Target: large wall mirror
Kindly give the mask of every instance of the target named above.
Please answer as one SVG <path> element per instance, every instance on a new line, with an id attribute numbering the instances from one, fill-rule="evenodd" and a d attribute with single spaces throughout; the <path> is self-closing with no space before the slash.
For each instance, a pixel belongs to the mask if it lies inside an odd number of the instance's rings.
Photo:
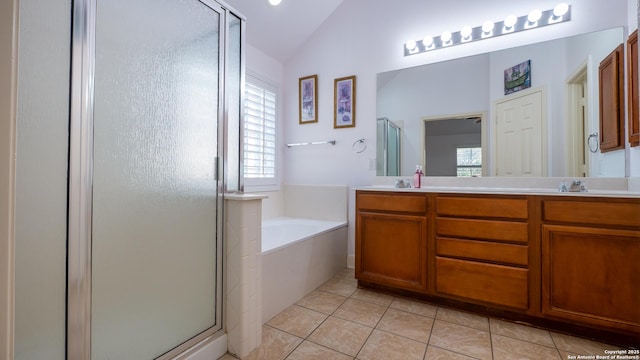
<path id="1" fill-rule="evenodd" d="M 426 176 L 570 176 L 625 177 L 625 150 L 602 153 L 597 149 L 599 102 L 598 67 L 601 61 L 625 39 L 624 28 L 616 28 L 607 30 L 512 48 L 448 61 L 381 73 L 377 76 L 377 118 L 388 121 L 399 129 L 400 136 L 399 145 L 393 150 L 401 153 L 399 174 L 385 170 L 384 162 L 378 159 L 377 176 L 410 176 L 418 165 L 423 165 Z M 504 82 L 505 70 L 530 60 L 531 87 L 505 95 Z M 533 123 L 521 124 L 514 130 L 506 125 L 518 108 L 525 118 L 534 117 Z M 389 149 L 389 141 L 385 141 L 385 134 L 378 133 L 378 158 Z M 512 131 L 520 132 L 517 137 L 508 137 Z"/>

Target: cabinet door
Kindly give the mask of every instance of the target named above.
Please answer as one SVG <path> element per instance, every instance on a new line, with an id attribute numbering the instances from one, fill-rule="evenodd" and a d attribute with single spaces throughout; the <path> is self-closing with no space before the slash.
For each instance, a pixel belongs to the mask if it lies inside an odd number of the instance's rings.
<path id="1" fill-rule="evenodd" d="M 621 44 L 599 64 L 599 83 L 600 117 L 599 121 L 600 127 L 600 146 L 601 152 L 605 152 L 624 148 L 624 105 L 623 50 L 623 45 Z"/>
<path id="2" fill-rule="evenodd" d="M 543 225 L 542 238 L 542 312 L 544 316 L 569 320 L 597 326 L 604 326 L 640 334 L 640 288 L 636 285 L 640 277 L 640 231 L 553 225 Z"/>
<path id="3" fill-rule="evenodd" d="M 409 290 L 424 292 L 426 288 L 426 236 L 427 224 L 425 216 L 396 215 L 360 212 L 357 219 L 356 240 L 356 278 L 362 280 Z"/>

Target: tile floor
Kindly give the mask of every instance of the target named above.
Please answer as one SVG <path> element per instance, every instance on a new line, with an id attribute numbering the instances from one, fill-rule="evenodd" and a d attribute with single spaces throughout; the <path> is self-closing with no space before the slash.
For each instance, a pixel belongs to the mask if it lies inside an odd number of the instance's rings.
<path id="1" fill-rule="evenodd" d="M 263 327 L 263 344 L 247 357 L 251 360 L 289 360 L 312 359 L 358 360 L 467 359 L 493 360 L 508 359 L 569 359 L 571 355 L 604 355 L 604 350 L 611 350 L 617 347 L 504 321 L 471 314 L 357 288 L 357 282 L 352 269 L 346 269 L 293 305 L 271 319 Z M 233 360 L 234 356 L 226 355 L 219 360 Z"/>

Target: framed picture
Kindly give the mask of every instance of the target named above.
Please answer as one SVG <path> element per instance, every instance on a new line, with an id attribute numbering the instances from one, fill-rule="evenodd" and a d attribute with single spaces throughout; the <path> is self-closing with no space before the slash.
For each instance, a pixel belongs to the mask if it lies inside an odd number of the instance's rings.
<path id="1" fill-rule="evenodd" d="M 318 122 L 317 111 L 318 111 L 317 92 L 317 74 L 305 77 L 299 78 L 299 124 L 313 123 Z"/>
<path id="2" fill-rule="evenodd" d="M 505 70 L 504 71 L 504 91 L 505 95 L 525 89 L 531 87 L 531 76 L 530 59 L 524 62 Z"/>
<path id="3" fill-rule="evenodd" d="M 334 80 L 334 128 L 340 128 L 355 127 L 356 87 L 356 76 L 351 76 L 340 78 Z"/>

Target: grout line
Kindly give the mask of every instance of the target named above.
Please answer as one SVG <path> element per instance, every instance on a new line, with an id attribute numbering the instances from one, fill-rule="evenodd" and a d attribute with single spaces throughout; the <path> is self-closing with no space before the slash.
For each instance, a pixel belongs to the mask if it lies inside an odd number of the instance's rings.
<path id="1" fill-rule="evenodd" d="M 289 358 L 294 351 L 303 343 L 306 341 L 322 347 L 356 359 L 363 349 L 371 337 L 374 331 L 378 331 L 383 332 L 409 340 L 418 342 L 426 345 L 422 358 L 426 357 L 426 352 L 430 346 L 443 350 L 470 357 L 475 359 L 475 357 L 460 353 L 451 349 L 447 349 L 429 344 L 432 339 L 436 321 L 441 321 L 461 326 L 478 331 L 488 332 L 489 334 L 491 357 L 495 359 L 493 337 L 500 334 L 492 332 L 491 324 L 493 320 L 500 320 L 509 323 L 522 326 L 526 328 L 536 328 L 528 325 L 506 320 L 489 317 L 485 317 L 488 322 L 488 331 L 441 319 L 438 319 L 438 312 L 444 309 L 438 305 L 420 301 L 416 301 L 417 303 L 424 304 L 436 307 L 436 311 L 433 317 L 401 309 L 393 308 L 394 310 L 416 316 L 425 317 L 433 320 L 431 326 L 429 336 L 426 343 L 403 336 L 396 333 L 378 328 L 384 317 L 392 307 L 391 306 L 396 299 L 403 299 L 411 301 L 415 300 L 376 292 L 368 289 L 362 289 L 392 299 L 387 305 L 383 305 L 370 299 L 362 299 L 353 296 L 361 289 L 356 287 L 347 297 L 342 293 L 335 292 L 321 289 L 324 284 L 313 290 L 338 296 L 344 299 L 328 314 L 322 313 L 312 308 L 296 304 L 293 304 L 302 308 L 322 314 L 326 316 L 306 337 L 302 338 L 296 335 L 274 327 L 265 323 L 264 325 L 295 337 L 302 340 L 302 341 L 286 354 L 284 359 Z M 372 329 L 354 356 L 347 354 L 323 344 L 319 344 L 309 339 L 312 334 L 316 331 L 332 316 L 339 319 Z M 342 318 L 334 315 L 338 310 L 350 299 L 386 308 L 373 327 L 351 320 Z M 561 350 L 551 332 L 544 329 L 540 329 L 547 332 L 552 341 L 553 346 L 546 345 L 533 342 L 517 337 L 506 335 L 500 335 L 507 338 L 549 348 L 555 349 L 561 360 Z M 349 281 L 353 280 L 348 276 L 341 275 L 333 278 L 327 281 L 341 282 L 343 280 Z"/>
<path id="2" fill-rule="evenodd" d="M 471 359 L 478 360 L 483 360 L 481 359 L 471 355 L 465 354 L 451 349 L 440 347 L 442 346 L 428 345 L 431 347 L 439 349 L 445 351 L 460 355 Z"/>

